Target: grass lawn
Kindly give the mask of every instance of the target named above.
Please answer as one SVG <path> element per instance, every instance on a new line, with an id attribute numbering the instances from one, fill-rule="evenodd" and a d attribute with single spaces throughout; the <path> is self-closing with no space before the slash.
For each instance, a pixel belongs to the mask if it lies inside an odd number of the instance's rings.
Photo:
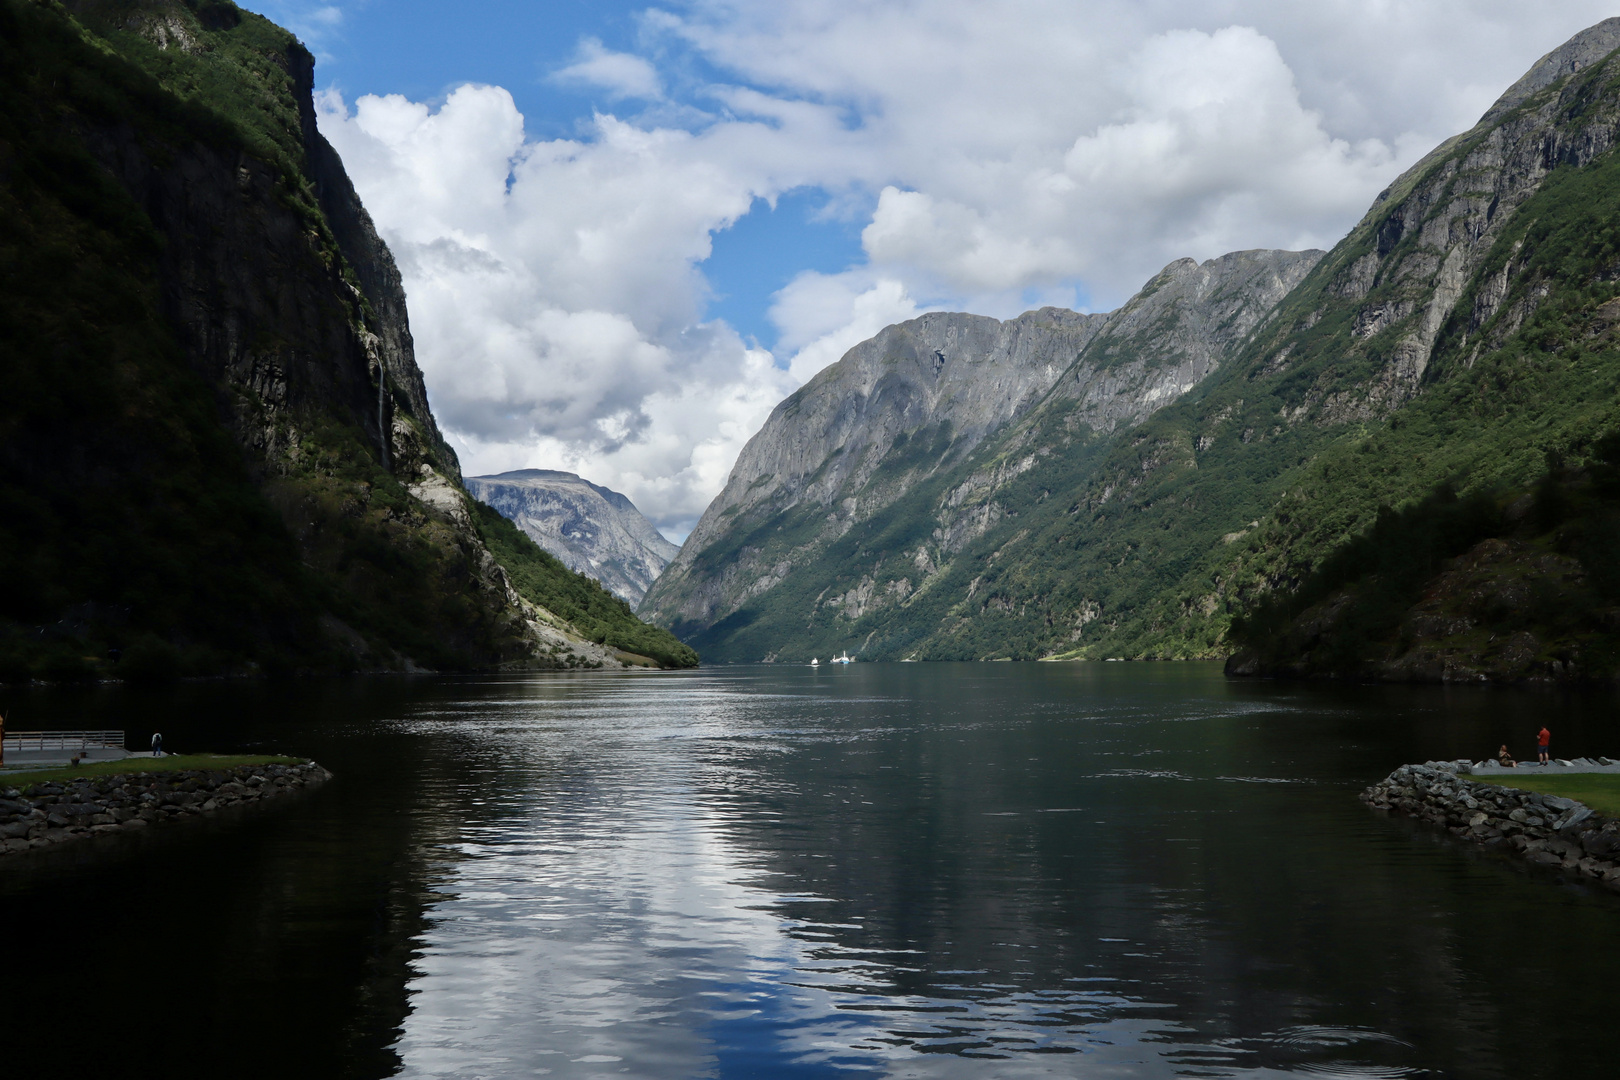
<path id="1" fill-rule="evenodd" d="M 1546 775 L 1534 767 L 1516 769 L 1512 780 L 1474 778 L 1500 786 L 1560 796 L 1576 800 L 1607 816 L 1620 817 L 1620 774 Z"/>
<path id="2" fill-rule="evenodd" d="M 195 770 L 223 770 L 245 765 L 283 764 L 288 765 L 302 764 L 307 759 L 268 755 L 230 755 L 190 754 L 168 756 L 158 759 L 142 758 L 86 763 L 77 767 L 55 766 L 36 769 L 0 770 L 0 788 L 53 781 L 72 780 L 87 777 L 96 778 L 135 773 Z"/>

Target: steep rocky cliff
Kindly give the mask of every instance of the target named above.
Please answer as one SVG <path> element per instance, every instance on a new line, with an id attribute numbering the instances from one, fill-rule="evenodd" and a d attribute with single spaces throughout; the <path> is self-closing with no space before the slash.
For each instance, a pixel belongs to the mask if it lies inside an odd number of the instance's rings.
<path id="1" fill-rule="evenodd" d="M 642 613 L 722 656 L 753 659 L 773 653 L 828 651 L 864 619 L 886 611 L 885 626 L 908 624 L 917 598 L 935 587 L 958 553 L 992 530 L 1006 514 L 992 494 L 1043 458 L 1071 449 L 1082 457 L 1194 387 L 1309 269 L 1321 253 L 1242 252 L 1200 265 L 1188 259 L 1170 265 L 1116 313 L 1089 316 L 1049 307 L 1004 323 L 971 314 L 930 314 L 886 330 L 855 348 L 782 403 L 741 455 L 726 486 L 643 604 Z M 900 630 L 883 651 L 864 634 L 866 655 L 889 655 L 909 630 Z"/>
<path id="2" fill-rule="evenodd" d="M 1620 165 L 1614 150 L 1620 115 L 1615 47 L 1620 44 L 1620 19 L 1590 28 L 1536 64 L 1469 132 L 1449 140 L 1396 181 L 1255 338 L 1219 386 L 1146 424 L 1142 445 L 1110 462 L 1084 494 L 1091 536 L 1145 538 L 1165 530 L 1177 498 L 1220 508 L 1196 542 L 1177 546 L 1182 572 L 1120 602 L 1092 654 L 1219 653 L 1229 620 L 1279 590 L 1289 592 L 1392 507 L 1414 504 L 1443 484 L 1465 497 L 1522 489 L 1543 473 L 1550 458 L 1579 465 L 1619 422 L 1620 358 L 1611 329 L 1620 253 Z M 1125 567 L 1141 567 L 1136 550 L 1122 554 Z M 1143 557 L 1165 548 L 1142 544 Z"/>
<path id="3" fill-rule="evenodd" d="M 563 471 L 530 469 L 465 479 L 468 492 L 517 524 L 524 533 L 569 568 L 592 577 L 633 606 L 639 604 L 647 589 L 680 549 L 663 537 L 624 495 Z"/>
<path id="4" fill-rule="evenodd" d="M 993 431 L 1047 392 L 1102 323 L 1101 318 L 1048 307 L 1007 322 L 968 314 L 936 313 L 885 330 L 857 346 L 781 403 L 740 455 L 721 494 L 711 504 L 643 605 L 652 621 L 675 626 L 682 639 L 733 613 L 742 603 L 774 587 L 794 568 L 813 566 L 829 542 L 843 536 L 851 526 L 894 504 L 920 481 L 947 470 Z"/>
<path id="5" fill-rule="evenodd" d="M 42 0 L 0 1 L 0 335 L 9 358 L 0 376 L 0 675 L 57 678 L 234 670 L 588 663 L 615 659 L 613 649 L 521 595 L 486 545 L 454 458 L 435 425 L 414 358 L 399 275 L 336 157 L 313 126 L 311 55 L 282 29 L 223 0 L 75 0 L 67 8 Z"/>
<path id="6" fill-rule="evenodd" d="M 1184 657 L 1225 655 L 1230 620 L 1276 593 L 1291 593 L 1336 551 L 1374 526 L 1382 512 L 1421 501 L 1446 482 L 1463 499 L 1529 486 L 1553 457 L 1579 470 L 1602 438 L 1620 426 L 1620 363 L 1611 304 L 1620 294 L 1620 160 L 1614 147 L 1620 124 L 1620 20 L 1607 19 L 1541 60 L 1469 131 L 1443 143 L 1382 193 L 1361 222 L 1326 257 L 1229 256 L 1211 266 L 1212 284 L 1196 288 L 1176 265 L 1104 325 L 1093 328 L 1077 363 L 1037 401 L 871 517 L 857 517 L 832 541 L 815 534 L 837 517 L 831 504 L 747 502 L 734 482 L 707 517 L 712 530 L 688 548 L 649 594 L 642 610 L 676 627 L 717 657 L 797 656 L 844 644 L 870 658 Z M 1522 626 L 1513 670 L 1545 670 L 1571 646 L 1551 622 L 1539 633 Z M 765 445 L 788 438 L 769 425 L 744 457 L 757 479 Z M 1167 285 L 1187 290 L 1173 323 L 1153 311 Z M 1548 596 L 1568 585 L 1548 578 Z M 1496 670 L 1482 657 L 1469 670 Z"/>
<path id="7" fill-rule="evenodd" d="M 1612 150 L 1620 107 L 1612 50 L 1620 41 L 1620 20 L 1607 20 L 1538 63 L 1472 130 L 1443 144 L 1381 194 L 1366 216 L 1256 328 L 1224 367 L 1081 470 L 1034 470 L 1001 500 L 1021 512 L 970 553 L 975 595 L 949 612 L 925 648 L 939 654 L 1105 657 L 1222 655 L 1231 619 L 1277 592 L 1291 592 L 1340 547 L 1373 526 L 1383 511 L 1420 501 L 1446 482 L 1464 498 L 1531 484 L 1553 454 L 1577 466 L 1616 424 L 1620 365 L 1606 315 L 1620 264 L 1620 165 Z"/>

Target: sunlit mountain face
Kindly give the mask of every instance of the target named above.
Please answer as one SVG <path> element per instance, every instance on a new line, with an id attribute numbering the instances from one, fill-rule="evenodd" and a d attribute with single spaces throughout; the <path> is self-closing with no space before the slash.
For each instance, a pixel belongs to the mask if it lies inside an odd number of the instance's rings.
<path id="1" fill-rule="evenodd" d="M 1464 19 L 1406 8 L 1350 13 L 1250 1 L 1213 20 L 1198 6 L 979 4 L 480 5 L 468 13 L 425 4 L 267 4 L 263 10 L 297 28 L 318 55 L 322 129 L 338 147 L 405 273 L 422 363 L 452 441 L 473 474 L 539 467 L 569 470 L 627 494 L 667 535 L 684 536 L 719 489 L 742 446 L 780 399 L 861 340 L 928 309 L 1007 317 L 1047 305 L 1109 311 L 1170 260 L 1255 248 L 1329 248 L 1400 169 L 1448 134 L 1465 129 L 1528 62 L 1608 12 L 1584 0 L 1547 14 L 1481 8 Z"/>

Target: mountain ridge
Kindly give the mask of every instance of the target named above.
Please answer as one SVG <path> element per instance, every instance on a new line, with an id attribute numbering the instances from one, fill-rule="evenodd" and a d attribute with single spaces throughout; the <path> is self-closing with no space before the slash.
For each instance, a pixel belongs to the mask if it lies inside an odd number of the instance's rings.
<path id="1" fill-rule="evenodd" d="M 1620 286 L 1620 238 L 1608 210 L 1620 197 L 1614 142 L 1620 127 L 1620 70 L 1613 53 L 1620 20 L 1606 20 L 1539 60 L 1472 129 L 1447 140 L 1396 180 L 1331 252 L 1317 258 L 1219 350 L 1219 363 L 1151 413 L 1118 426 L 1053 392 L 993 433 L 918 498 L 854 525 L 815 559 L 798 563 L 769 533 L 804 529 L 802 521 L 746 517 L 727 542 L 712 541 L 707 594 L 674 578 L 656 585 L 643 609 L 720 659 L 786 658 L 840 641 L 869 659 L 1204 657 L 1225 655 L 1230 621 L 1273 593 L 1292 591 L 1333 552 L 1373 526 L 1382 509 L 1414 503 L 1449 479 L 1462 495 L 1531 484 L 1553 452 L 1577 465 L 1620 420 L 1614 400 L 1620 365 L 1603 313 Z M 1138 347 L 1167 344 L 1151 323 L 1134 338 Z M 794 590 L 809 565 L 821 588 Z M 1107 336 L 1098 334 L 1085 351 L 1103 354 Z M 701 568 L 703 551 L 682 555 Z"/>
<path id="2" fill-rule="evenodd" d="M 995 526 L 1001 513 L 979 496 L 999 483 L 994 472 L 966 465 L 969 457 L 1032 411 L 1062 412 L 1057 421 L 1069 438 L 1081 427 L 1108 435 L 1175 400 L 1217 365 L 1237 326 L 1251 326 L 1322 253 L 1250 252 L 1199 262 L 1177 259 L 1115 313 L 1083 314 L 1045 307 L 1004 323 L 981 316 L 936 312 L 890 328 L 856 347 L 783 402 L 745 448 L 724 489 L 642 605 L 643 614 L 709 649 L 722 648 L 708 629 L 736 613 L 858 526 L 872 523 L 931 482 L 954 476 L 950 489 L 928 494 L 940 505 L 925 511 L 936 536 L 909 556 L 917 572 L 894 579 L 875 597 L 865 575 L 831 596 L 834 605 L 858 618 L 889 603 L 909 602 L 954 554 Z M 831 583 L 814 597 L 800 596 L 789 608 L 827 605 Z M 997 466 L 1014 477 L 1030 467 L 1032 461 Z M 731 544 L 739 522 L 752 528 L 752 538 Z M 797 470 L 784 484 L 777 462 L 791 462 Z M 785 529 L 795 542 L 786 546 L 767 533 Z M 813 434 L 792 434 L 806 426 L 806 409 Z M 966 423 L 954 405 L 967 401 Z"/>

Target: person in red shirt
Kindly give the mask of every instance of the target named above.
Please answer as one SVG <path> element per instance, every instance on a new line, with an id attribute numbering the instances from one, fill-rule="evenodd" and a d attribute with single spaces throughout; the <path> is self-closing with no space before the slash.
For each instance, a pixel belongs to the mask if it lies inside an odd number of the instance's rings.
<path id="1" fill-rule="evenodd" d="M 1544 725 L 1539 732 L 1537 738 L 1539 761 L 1542 766 L 1548 765 L 1549 759 L 1550 732 Z"/>

